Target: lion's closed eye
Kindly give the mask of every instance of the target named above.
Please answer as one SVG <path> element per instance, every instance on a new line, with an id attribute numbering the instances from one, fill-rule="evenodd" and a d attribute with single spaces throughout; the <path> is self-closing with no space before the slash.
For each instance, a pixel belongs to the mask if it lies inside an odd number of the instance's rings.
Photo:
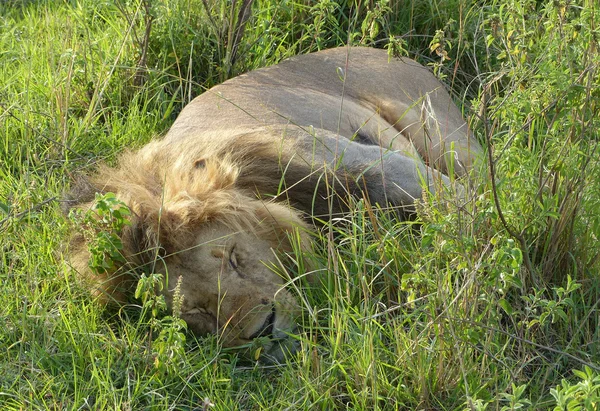
<path id="1" fill-rule="evenodd" d="M 232 249 L 229 254 L 229 264 L 231 267 L 233 269 L 237 271 L 239 267 L 238 259 L 234 249 Z"/>
<path id="2" fill-rule="evenodd" d="M 237 270 L 239 268 L 238 265 L 237 258 L 234 253 L 229 256 L 229 265 L 235 270 Z"/>

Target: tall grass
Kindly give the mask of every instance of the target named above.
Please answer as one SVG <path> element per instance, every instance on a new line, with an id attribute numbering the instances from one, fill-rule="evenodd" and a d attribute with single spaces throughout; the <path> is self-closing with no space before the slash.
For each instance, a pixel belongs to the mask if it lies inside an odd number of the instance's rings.
<path id="1" fill-rule="evenodd" d="M 600 401 L 599 300 L 600 175 L 598 121 L 598 7 L 593 0 L 541 2 L 526 0 L 476 2 L 472 0 L 369 2 L 143 0 L 95 1 L 46 1 L 11 1 L 0 3 L 0 390 L 1 409 L 503 409 L 594 409 Z M 92 170 L 98 161 L 110 161 L 125 147 L 138 147 L 167 129 L 183 105 L 207 88 L 247 70 L 275 63 L 289 56 L 348 43 L 384 47 L 427 63 L 453 91 L 479 138 L 490 150 L 489 162 L 473 185 L 469 201 L 423 203 L 417 223 L 403 223 L 360 201 L 352 213 L 317 232 L 313 260 L 320 273 L 318 284 L 298 291 L 304 310 L 299 357 L 286 364 L 268 367 L 220 346 L 217 339 L 188 337 L 183 349 L 157 355 L 147 316 L 136 306 L 111 314 L 95 304 L 63 259 L 68 225 L 59 204 L 74 175 Z"/>

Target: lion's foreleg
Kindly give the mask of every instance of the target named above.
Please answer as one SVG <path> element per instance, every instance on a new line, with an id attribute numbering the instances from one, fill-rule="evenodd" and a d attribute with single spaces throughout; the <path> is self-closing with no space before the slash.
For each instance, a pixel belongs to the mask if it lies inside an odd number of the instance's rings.
<path id="1" fill-rule="evenodd" d="M 434 193 L 445 187 L 450 187 L 451 183 L 447 176 L 425 165 L 419 160 L 399 152 L 386 150 L 378 146 L 364 145 L 323 130 L 317 130 L 314 134 L 306 133 L 296 137 L 297 141 L 295 145 L 295 161 L 301 161 L 310 166 L 313 173 L 320 170 L 327 175 L 334 176 L 336 180 L 346 181 L 351 180 L 354 188 L 358 188 L 366 194 L 372 203 L 377 203 L 383 206 L 390 204 L 412 210 L 416 199 L 422 198 L 424 190 Z M 346 187 L 342 184 L 342 189 Z"/>

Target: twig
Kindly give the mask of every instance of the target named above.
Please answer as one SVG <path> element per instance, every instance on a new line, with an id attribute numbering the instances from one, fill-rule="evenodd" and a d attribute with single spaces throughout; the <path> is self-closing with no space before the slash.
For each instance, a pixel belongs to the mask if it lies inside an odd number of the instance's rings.
<path id="1" fill-rule="evenodd" d="M 207 0 L 202 0 L 206 13 L 208 19 L 214 30 L 215 30 L 215 34 L 218 35 L 219 33 L 219 29 L 215 21 L 212 16 L 210 7 L 207 2 Z"/>
<path id="2" fill-rule="evenodd" d="M 487 330 L 499 333 L 531 346 L 564 356 L 572 360 L 589 367 L 594 370 L 600 371 L 600 366 L 596 364 L 587 361 L 574 355 L 553 347 L 537 343 L 528 339 L 510 333 L 501 329 L 485 325 L 481 323 L 466 319 L 453 317 L 445 317 L 451 320 L 458 321 L 482 328 Z"/>
<path id="3" fill-rule="evenodd" d="M 51 143 L 60 147 L 74 155 L 78 158 L 83 158 L 83 156 L 77 152 L 73 150 L 66 145 L 49 137 L 45 135 L 28 124 L 26 121 L 19 118 L 11 112 L 9 108 L 0 103 L 0 108 L 2 108 L 7 115 L 22 123 L 26 127 L 40 137 Z"/>
<path id="4" fill-rule="evenodd" d="M 0 220 L 0 229 L 2 229 L 5 223 L 10 220 L 13 219 L 19 219 L 29 214 L 38 210 L 47 204 L 52 202 L 56 200 L 58 196 L 54 196 L 52 197 L 47 199 L 26 210 L 21 212 L 14 215 L 10 215 L 4 219 Z"/>
<path id="5" fill-rule="evenodd" d="M 540 284 L 537 275 L 533 268 L 529 255 L 529 249 L 523 236 L 514 231 L 507 222 L 504 216 L 500 205 L 495 178 L 495 168 L 492 150 L 491 135 L 487 114 L 487 105 L 485 100 L 482 105 L 482 110 L 484 130 L 487 146 L 488 158 L 492 192 L 495 206 L 497 212 L 502 224 L 508 233 L 519 242 L 523 257 L 523 261 L 532 278 L 533 282 L 537 288 Z M 484 95 L 488 93 L 489 85 L 484 89 Z"/>
<path id="6" fill-rule="evenodd" d="M 235 63 L 237 59 L 237 55 L 239 43 L 240 43 L 244 33 L 246 24 L 250 16 L 250 10 L 253 0 L 244 0 L 239 10 L 236 22 L 235 33 L 233 40 L 233 43 L 231 47 L 230 64 L 230 70 Z M 232 9 L 232 14 L 234 11 Z"/>
<path id="7" fill-rule="evenodd" d="M 151 6 L 148 0 L 143 1 L 144 9 L 144 21 L 145 27 L 144 36 L 141 42 L 139 42 L 138 46 L 141 50 L 134 79 L 134 86 L 142 86 L 146 80 L 147 66 L 147 57 L 152 26 L 154 18 L 151 13 Z"/>

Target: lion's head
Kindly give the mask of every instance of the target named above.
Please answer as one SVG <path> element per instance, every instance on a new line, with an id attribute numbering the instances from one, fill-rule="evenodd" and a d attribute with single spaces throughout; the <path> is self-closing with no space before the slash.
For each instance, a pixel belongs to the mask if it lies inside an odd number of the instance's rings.
<path id="1" fill-rule="evenodd" d="M 235 187 L 239 169 L 227 155 L 204 158 L 185 157 L 172 162 L 165 158 L 166 152 L 160 142 L 154 142 L 135 153 L 126 153 L 122 157 L 118 168 L 103 167 L 89 183 L 89 190 L 95 192 L 112 192 L 131 209 L 131 224 L 121 232 L 125 265 L 105 274 L 92 273 L 88 264 L 90 254 L 83 234 L 75 234 L 71 242 L 71 262 L 74 268 L 89 280 L 96 293 L 103 302 L 124 303 L 134 291 L 135 279 L 131 268 L 145 266 L 147 270 L 164 274 L 166 284 L 163 291 L 168 306 L 172 309 L 175 285 L 180 281 L 179 292 L 182 296 L 181 316 L 196 335 L 215 333 L 221 336 L 224 346 L 240 346 L 261 337 L 264 356 L 280 360 L 291 343 L 288 335 L 296 328 L 297 303 L 285 286 L 286 281 L 272 269 L 281 265 L 280 255 L 292 251 L 291 234 L 299 238 L 300 247 L 306 244 L 306 225 L 295 211 L 286 205 L 258 200 L 253 194 Z M 81 209 L 87 209 L 94 203 L 87 200 L 76 206 Z"/>

